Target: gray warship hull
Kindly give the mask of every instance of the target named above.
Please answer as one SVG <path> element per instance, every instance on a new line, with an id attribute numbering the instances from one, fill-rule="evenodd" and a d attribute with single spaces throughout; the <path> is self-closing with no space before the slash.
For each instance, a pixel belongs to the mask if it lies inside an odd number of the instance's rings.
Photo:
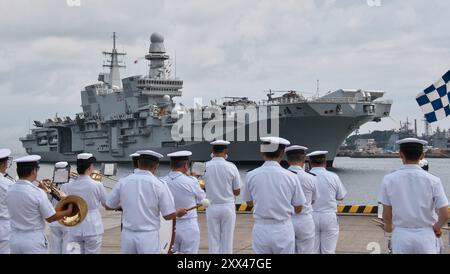
<path id="1" fill-rule="evenodd" d="M 377 119 L 380 115 L 373 114 L 356 117 L 334 117 L 326 116 L 292 117 L 284 117 L 280 119 L 280 135 L 290 140 L 292 144 L 300 144 L 308 147 L 311 151 L 316 150 L 326 150 L 330 152 L 327 159 L 329 166 L 331 166 L 339 148 L 344 141 L 354 130 L 367 123 Z M 138 141 L 124 149 L 123 156 L 113 156 L 107 152 L 101 153 L 94 149 L 85 148 L 83 151 L 94 153 L 99 162 L 113 162 L 117 163 L 130 161 L 129 155 L 139 150 L 151 149 L 166 155 L 172 152 L 182 150 L 189 150 L 193 152 L 192 161 L 206 161 L 210 160 L 211 148 L 209 142 L 188 142 L 170 147 L 156 146 L 151 141 L 151 137 L 146 140 L 142 140 Z M 245 164 L 252 164 L 259 163 L 263 160 L 259 151 L 260 142 L 256 141 L 234 141 L 229 148 L 229 160 L 236 163 Z M 76 153 L 62 153 L 46 150 L 40 152 L 34 143 L 29 145 L 35 148 L 30 153 L 36 154 L 41 156 L 43 162 L 76 161 Z M 390 110 L 390 104 L 386 103 L 379 103 L 378 108 L 382 108 L 383 113 Z M 246 124 L 246 131 L 252 126 Z M 166 163 L 169 158 L 165 158 L 161 160 Z M 25 141 L 23 146 L 28 147 Z"/>
<path id="2" fill-rule="evenodd" d="M 35 120 L 35 128 L 27 135 L 20 139 L 27 153 L 42 156 L 42 162 L 75 161 L 77 153 L 88 152 L 94 154 L 98 161 L 118 163 L 130 161 L 129 155 L 141 150 L 155 150 L 164 155 L 181 150 L 189 150 L 193 152 L 192 161 L 209 161 L 211 153 L 209 142 L 215 139 L 226 139 L 232 142 L 229 148 L 229 160 L 238 163 L 250 164 L 262 161 L 259 146 L 259 138 L 276 134 L 289 140 L 293 144 L 306 146 L 311 150 L 329 150 L 327 162 L 331 165 L 340 146 L 348 135 L 368 122 L 377 122 L 390 115 L 391 101 L 381 99 L 385 93 L 381 91 L 351 90 L 341 89 L 316 98 L 307 99 L 295 91 L 284 91 L 281 97 L 273 97 L 277 93 L 270 90 L 267 100 L 251 101 L 246 97 L 234 98 L 221 104 L 212 101 L 210 107 L 198 104 L 193 108 L 188 108 L 181 104 L 175 103 L 174 98 L 182 96 L 183 81 L 171 75 L 170 68 L 170 57 L 166 54 L 162 35 L 152 34 L 149 53 L 145 58 L 150 62 L 148 75 L 120 79 L 119 68 L 123 67 L 118 58 L 124 54 L 116 51 L 115 34 L 113 51 L 103 53 L 110 57 L 105 67 L 109 68 L 109 73 L 100 73 L 97 83 L 84 88 L 81 92 L 82 113 L 78 113 L 74 119 L 69 117 L 48 119 L 43 123 Z M 172 129 L 190 116 L 187 124 L 194 128 L 200 124 L 201 128 L 220 117 L 223 129 L 222 134 L 217 134 L 212 138 L 194 136 L 180 139 L 174 137 Z M 244 113 L 244 118 L 249 109 L 256 110 L 256 119 L 233 120 Z M 272 114 L 276 112 L 276 117 L 260 115 L 263 108 Z M 271 128 L 270 133 L 257 130 L 264 124 Z M 203 115 L 209 111 L 210 115 L 215 110 L 220 110 L 218 116 Z M 274 119 L 277 123 L 278 131 L 272 131 Z M 198 110 L 202 110 L 200 120 L 195 118 Z M 228 124 L 229 119 L 233 121 L 232 126 Z M 164 157 L 163 162 L 169 161 Z"/>

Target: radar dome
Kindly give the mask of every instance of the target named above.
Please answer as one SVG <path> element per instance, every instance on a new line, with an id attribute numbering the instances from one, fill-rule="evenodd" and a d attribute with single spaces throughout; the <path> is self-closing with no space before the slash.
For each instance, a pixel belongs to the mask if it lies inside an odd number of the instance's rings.
<path id="1" fill-rule="evenodd" d="M 153 33 L 151 36 L 151 42 L 154 43 L 164 43 L 164 39 L 163 35 L 162 35 L 158 33 Z"/>

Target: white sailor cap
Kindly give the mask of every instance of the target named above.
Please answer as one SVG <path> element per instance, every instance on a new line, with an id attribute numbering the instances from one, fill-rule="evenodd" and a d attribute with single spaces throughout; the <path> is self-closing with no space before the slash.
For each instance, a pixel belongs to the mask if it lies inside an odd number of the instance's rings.
<path id="1" fill-rule="evenodd" d="M 308 150 L 308 148 L 303 146 L 293 145 L 294 146 L 287 147 L 285 150 L 286 153 L 292 151 L 304 151 Z"/>
<path id="2" fill-rule="evenodd" d="M 77 160 L 87 160 L 94 157 L 93 154 L 89 153 L 82 153 L 77 155 Z"/>
<path id="3" fill-rule="evenodd" d="M 0 159 L 3 159 L 9 157 L 11 154 L 11 150 L 9 149 L 0 149 Z"/>
<path id="4" fill-rule="evenodd" d="M 400 140 L 395 143 L 399 145 L 408 144 L 417 144 L 425 146 L 429 144 L 427 143 L 429 142 L 415 138 L 407 138 Z"/>
<path id="5" fill-rule="evenodd" d="M 261 137 L 260 139 L 263 144 L 261 144 L 260 151 L 264 153 L 267 152 L 274 152 L 280 148 L 280 146 L 284 148 L 285 147 L 290 145 L 290 142 L 287 140 L 283 138 L 279 137 Z"/>
<path id="6" fill-rule="evenodd" d="M 16 159 L 13 161 L 20 165 L 21 164 L 28 164 L 37 163 L 41 160 L 41 156 L 37 155 L 30 155 L 22 157 Z"/>
<path id="7" fill-rule="evenodd" d="M 229 141 L 221 140 L 217 140 L 210 143 L 210 144 L 214 146 L 227 146 L 231 144 Z"/>
<path id="8" fill-rule="evenodd" d="M 287 140 L 283 138 L 279 137 L 262 137 L 260 138 L 261 142 L 270 144 L 279 145 L 289 146 L 290 144 L 291 143 Z"/>
<path id="9" fill-rule="evenodd" d="M 150 160 L 160 161 L 158 160 L 162 158 L 165 157 L 161 154 L 151 150 L 144 150 L 136 152 L 141 158 L 152 159 Z"/>
<path id="10" fill-rule="evenodd" d="M 192 152 L 190 151 L 179 151 L 167 155 L 167 157 L 171 158 L 173 160 L 188 160 L 191 155 L 192 157 Z"/>
<path id="11" fill-rule="evenodd" d="M 129 157 L 134 158 L 136 158 L 140 156 L 140 154 L 138 153 L 134 153 L 130 155 L 129 156 Z"/>
<path id="12" fill-rule="evenodd" d="M 69 166 L 68 162 L 58 162 L 55 164 L 55 168 L 62 169 L 67 167 L 68 166 Z"/>
<path id="13" fill-rule="evenodd" d="M 307 155 L 307 157 L 314 157 L 325 156 L 330 152 L 326 151 L 315 151 Z"/>

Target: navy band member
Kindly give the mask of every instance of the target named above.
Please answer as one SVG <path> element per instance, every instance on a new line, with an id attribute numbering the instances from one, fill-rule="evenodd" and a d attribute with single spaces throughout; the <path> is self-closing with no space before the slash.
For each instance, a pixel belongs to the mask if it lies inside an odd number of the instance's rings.
<path id="1" fill-rule="evenodd" d="M 159 237 L 160 219 L 161 214 L 167 221 L 186 214 L 186 210 L 182 209 L 176 210 L 173 197 L 166 183 L 163 182 L 154 175 L 159 167 L 159 159 L 163 158 L 163 155 L 150 150 L 139 151 L 140 156 L 138 162 L 139 170 L 132 174 L 120 180 L 114 187 L 108 196 L 107 203 L 108 207 L 116 209 L 122 208 L 123 212 L 123 229 L 121 235 L 121 250 L 123 254 L 160 254 L 161 250 Z"/>
<path id="2" fill-rule="evenodd" d="M 449 217 L 448 208 L 449 204 L 440 179 L 423 170 L 419 165 L 419 161 L 424 158 L 423 146 L 428 142 L 413 138 L 407 138 L 397 142 L 400 146 L 400 157 L 404 165 L 401 169 L 390 174 L 385 177 L 382 184 L 379 200 L 383 205 L 383 220 L 385 224 L 385 231 L 392 232 L 392 250 L 394 254 L 436 254 L 438 251 L 439 242 L 435 236 L 441 237 L 441 228 L 446 224 Z M 436 221 L 434 210 L 438 209 L 438 220 Z"/>
<path id="3" fill-rule="evenodd" d="M 266 137 L 261 139 L 262 143 L 261 148 L 265 162 L 264 165 L 248 173 L 246 179 L 243 195 L 243 198 L 251 207 L 254 203 L 254 218 L 255 222 L 253 230 L 253 251 L 257 254 L 294 254 L 295 250 L 295 234 L 293 224 L 291 218 L 293 214 L 300 214 L 302 210 L 302 206 L 306 204 L 306 199 L 304 195 L 298 178 L 294 173 L 283 168 L 279 163 L 283 159 L 285 149 L 290 143 L 285 139 L 277 137 Z"/>
<path id="4" fill-rule="evenodd" d="M 288 169 L 296 173 L 299 178 L 301 185 L 303 191 L 306 199 L 306 203 L 303 207 L 301 214 L 292 216 L 292 220 L 294 225 L 296 240 L 296 254 L 314 254 L 315 236 L 315 226 L 312 214 L 313 210 L 312 205 L 318 197 L 316 184 L 317 184 L 315 176 L 305 171 L 304 168 L 306 157 L 306 152 L 307 148 L 303 146 L 291 146 L 285 149 L 288 162 L 290 167 Z"/>
<path id="5" fill-rule="evenodd" d="M 316 201 L 313 205 L 313 216 L 315 224 L 316 233 L 315 238 L 315 254 L 333 254 L 335 253 L 339 235 L 339 225 L 338 218 L 336 214 L 337 210 L 337 202 L 342 201 L 345 197 L 347 192 L 340 179 L 335 173 L 326 170 L 326 159 L 327 151 L 317 151 L 307 155 L 310 159 L 312 168 L 310 172 L 316 175 L 317 184 L 316 184 L 318 195 Z"/>
<path id="6" fill-rule="evenodd" d="M 44 234 L 45 220 L 50 223 L 71 215 L 73 207 L 70 203 L 67 209 L 62 211 L 55 211 L 46 194 L 43 190 L 35 186 L 32 182 L 36 181 L 38 173 L 40 156 L 35 155 L 31 155 L 15 160 L 17 167 L 17 173 L 20 179 L 9 188 L 6 200 L 11 219 L 10 218 L 12 231 L 10 242 L 11 254 L 45 254 L 49 253 L 47 240 Z"/>
<path id="7" fill-rule="evenodd" d="M 68 195 L 78 195 L 86 201 L 88 208 L 88 212 L 84 221 L 80 224 L 74 227 L 69 227 L 69 243 L 76 243 L 80 245 L 81 254 L 98 254 L 101 252 L 101 248 L 104 230 L 103 225 L 102 218 L 100 210 L 102 206 L 106 207 L 106 191 L 102 183 L 92 179 L 91 175 L 94 170 L 95 157 L 89 153 L 82 153 L 77 155 L 77 171 L 79 175 L 76 180 L 62 186 L 61 190 Z"/>
<path id="8" fill-rule="evenodd" d="M 11 152 L 9 149 L 0 149 L 0 254 L 9 254 L 10 252 L 9 242 L 11 230 L 10 225 L 10 218 L 8 210 L 6 203 L 6 198 L 7 192 L 9 188 L 14 182 L 11 177 L 8 177 L 7 173 L 7 169 L 9 165 L 10 158 Z"/>
<path id="9" fill-rule="evenodd" d="M 207 198 L 212 203 L 206 210 L 208 233 L 208 238 L 209 254 L 233 254 L 233 244 L 236 216 L 236 211 L 235 204 L 236 196 L 240 196 L 241 180 L 238 169 L 233 163 L 226 161 L 230 142 L 221 140 L 218 140 L 211 143 L 213 152 L 213 159 L 206 163 L 206 169 L 204 178 Z"/>
<path id="10" fill-rule="evenodd" d="M 49 224 L 50 232 L 50 254 L 65 254 L 67 250 L 67 245 L 69 238 L 69 232 L 68 228 L 62 225 L 58 222 L 54 222 Z M 70 165 L 66 162 L 59 162 L 55 164 L 55 168 L 66 168 Z M 58 203 L 58 199 L 57 201 L 53 196 L 49 195 L 49 199 L 55 208 Z M 60 188 L 57 186 L 58 190 Z"/>
<path id="11" fill-rule="evenodd" d="M 167 155 L 171 160 L 170 166 L 171 170 L 169 174 L 162 179 L 168 186 L 174 198 L 175 206 L 177 208 L 191 208 L 202 202 L 206 197 L 205 193 L 200 187 L 199 182 L 195 177 L 189 176 L 189 158 L 193 153 L 189 151 L 179 151 Z M 200 239 L 200 231 L 197 218 L 197 210 L 191 210 L 185 215 L 176 219 L 176 237 L 174 247 L 174 252 L 185 254 L 197 254 L 199 249 Z"/>

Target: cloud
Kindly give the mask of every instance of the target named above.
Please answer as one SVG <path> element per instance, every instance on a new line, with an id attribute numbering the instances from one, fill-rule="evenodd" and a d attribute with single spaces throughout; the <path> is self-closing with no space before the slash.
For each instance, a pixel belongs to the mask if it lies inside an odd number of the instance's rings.
<path id="1" fill-rule="evenodd" d="M 257 100 L 265 98 L 264 91 L 270 89 L 293 89 L 314 94 L 318 78 L 322 94 L 341 88 L 381 89 L 387 92 L 386 97 L 394 100 L 393 115 L 394 121 L 405 120 L 407 115 L 412 119 L 421 119 L 422 115 L 414 100 L 415 95 L 435 81 L 449 69 L 450 51 L 448 46 L 450 39 L 442 30 L 446 24 L 450 2 L 441 0 L 382 1 L 382 7 L 370 7 L 365 0 L 344 1 L 322 0 L 278 0 L 231 0 L 227 1 L 205 0 L 159 0 L 155 1 L 81 0 L 81 7 L 70 7 L 62 0 L 18 0 L 12 1 L 0 0 L 0 36 L 2 40 L 0 51 L 0 113 L 5 118 L 1 123 L 3 130 L 9 132 L 0 139 L 0 146 L 11 146 L 19 150 L 18 137 L 27 133 L 28 119 L 43 120 L 56 114 L 69 117 L 81 111 L 79 93 L 83 87 L 96 81 L 97 75 L 102 69 L 103 58 L 101 51 L 111 49 L 111 32 L 116 31 L 119 37 L 118 47 L 127 51 L 126 61 L 128 66 L 121 76 L 146 74 L 147 68 L 144 61 L 136 65 L 132 61 L 147 54 L 150 34 L 156 31 L 164 34 L 168 53 L 177 57 L 177 75 L 185 80 L 184 97 L 176 99 L 192 106 L 193 97 L 204 97 L 204 102 L 225 96 L 244 95 Z M 369 123 L 361 131 L 399 127 L 391 118 L 378 124 Z M 436 125 L 448 128 L 450 123 L 448 119 Z"/>

